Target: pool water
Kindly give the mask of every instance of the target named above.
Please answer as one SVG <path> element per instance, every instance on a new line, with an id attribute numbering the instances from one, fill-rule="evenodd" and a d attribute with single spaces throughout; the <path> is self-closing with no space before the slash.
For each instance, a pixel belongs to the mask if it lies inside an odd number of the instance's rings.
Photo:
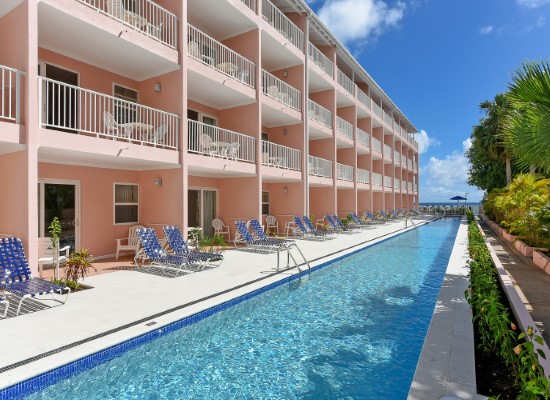
<path id="1" fill-rule="evenodd" d="M 308 278 L 285 284 L 196 323 L 147 343 L 112 360 L 30 396 L 34 399 L 341 399 L 406 399 L 459 225 L 455 218 L 437 221 L 391 239 L 334 263 L 314 273 Z"/>

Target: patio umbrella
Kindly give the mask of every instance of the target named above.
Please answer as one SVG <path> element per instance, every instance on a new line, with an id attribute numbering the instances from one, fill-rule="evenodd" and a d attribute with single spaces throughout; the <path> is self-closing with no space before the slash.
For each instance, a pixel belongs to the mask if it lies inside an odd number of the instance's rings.
<path id="1" fill-rule="evenodd" d="M 456 200 L 457 202 L 457 206 L 459 202 L 459 201 L 463 200 L 466 201 L 467 199 L 467 198 L 460 196 L 456 196 L 449 199 L 452 200 Z"/>

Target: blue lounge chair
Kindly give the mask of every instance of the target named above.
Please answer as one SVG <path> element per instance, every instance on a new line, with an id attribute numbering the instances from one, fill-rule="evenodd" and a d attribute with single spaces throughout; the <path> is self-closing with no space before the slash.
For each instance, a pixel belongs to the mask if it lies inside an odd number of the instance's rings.
<path id="1" fill-rule="evenodd" d="M 54 301 L 64 304 L 70 293 L 70 288 L 32 276 L 20 238 L 2 238 L 0 244 L 0 288 L 21 297 L 15 315 L 19 314 L 23 301 L 30 298 L 51 294 Z M 58 294 L 62 295 L 64 292 L 68 292 L 63 300 L 56 299 L 54 295 Z"/>
<path id="2" fill-rule="evenodd" d="M 342 224 L 337 223 L 335 219 L 331 215 L 327 214 L 326 216 L 325 214 L 325 218 L 329 224 L 332 231 L 337 232 L 350 233 L 354 233 L 350 228 L 346 227 Z"/>
<path id="3" fill-rule="evenodd" d="M 190 251 L 184 239 L 178 226 L 164 226 L 163 229 L 165 235 L 175 255 L 187 257 L 191 263 L 198 262 L 204 262 L 213 265 L 212 263 L 219 261 L 220 263 L 215 266 L 220 265 L 223 260 L 223 255 L 216 253 L 194 251 Z"/>
<path id="4" fill-rule="evenodd" d="M 264 241 L 273 243 L 274 245 L 281 244 L 287 244 L 295 242 L 295 241 L 291 239 L 273 238 L 267 236 L 263 230 L 262 226 L 258 220 L 254 219 L 249 221 L 250 227 L 253 229 L 254 233 L 259 240 L 264 240 Z"/>
<path id="5" fill-rule="evenodd" d="M 293 219 L 297 228 L 304 239 L 308 239 L 323 240 L 328 238 L 330 236 L 326 232 L 317 230 L 313 228 L 311 222 L 307 216 L 304 216 L 304 221 L 297 216 L 294 216 Z M 309 222 L 309 227 L 307 226 L 306 217 Z"/>
<path id="6" fill-rule="evenodd" d="M 6 318 L 9 306 L 9 302 L 4 298 L 6 297 L 0 296 L 0 304 L 3 305 L 4 305 L 4 312 L 2 316 L 4 318 Z"/>
<path id="7" fill-rule="evenodd" d="M 339 215 L 335 214 L 333 216 L 334 221 L 343 229 L 347 229 L 351 231 L 357 232 L 359 230 L 363 228 L 353 223 L 348 222 L 347 227 L 338 216 Z"/>
<path id="8" fill-rule="evenodd" d="M 136 231 L 144 253 L 145 253 L 145 259 L 150 261 L 152 265 L 172 270 L 178 271 L 194 272 L 191 268 L 191 263 L 189 257 L 178 255 L 168 255 L 161 245 L 154 229 L 152 228 L 139 228 Z M 138 264 L 138 259 L 145 260 L 141 254 L 136 254 L 134 261 L 137 266 Z"/>
<path id="9" fill-rule="evenodd" d="M 357 225 L 366 228 L 371 226 L 371 223 L 363 220 L 354 212 L 353 212 L 349 214 L 349 215 L 353 222 Z"/>
<path id="10" fill-rule="evenodd" d="M 244 221 L 235 221 L 236 228 L 237 232 L 235 240 L 235 246 L 239 243 L 245 244 L 247 248 L 254 251 L 263 252 L 269 252 L 274 251 L 284 246 L 284 244 L 279 241 L 272 238 L 264 239 L 255 239 L 249 231 L 247 226 Z"/>
<path id="11" fill-rule="evenodd" d="M 369 211 L 365 211 L 364 216 L 371 221 L 376 224 L 383 224 L 386 222 L 381 218 L 379 217 L 374 215 L 370 212 Z"/>

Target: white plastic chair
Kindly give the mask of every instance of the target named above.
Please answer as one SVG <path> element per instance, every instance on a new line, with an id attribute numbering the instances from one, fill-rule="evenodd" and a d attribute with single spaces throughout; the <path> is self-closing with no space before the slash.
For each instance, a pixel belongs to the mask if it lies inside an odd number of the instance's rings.
<path id="1" fill-rule="evenodd" d="M 227 158 L 232 158 L 234 161 L 238 156 L 240 146 L 239 142 L 231 142 L 227 150 L 226 155 Z"/>
<path id="2" fill-rule="evenodd" d="M 276 218 L 274 216 L 270 215 L 266 215 L 265 219 L 266 227 L 266 232 L 268 232 L 268 234 L 273 227 L 275 229 L 275 233 L 278 233 L 278 222 Z"/>
<path id="3" fill-rule="evenodd" d="M 227 235 L 227 239 L 229 243 L 230 241 L 230 231 L 229 226 L 224 225 L 223 221 L 221 219 L 217 218 L 212 221 L 212 225 L 214 229 L 214 234 L 217 235 Z"/>
<path id="4" fill-rule="evenodd" d="M 168 129 L 166 124 L 163 124 L 159 126 L 155 129 L 154 136 L 155 143 L 160 144 L 164 144 L 165 139 L 167 132 Z"/>
<path id="5" fill-rule="evenodd" d="M 120 124 L 118 124 L 114 117 L 110 112 L 106 111 L 104 113 L 104 123 L 105 133 L 110 134 L 111 134 L 115 137 L 119 137 L 119 129 L 121 128 Z"/>
<path id="6" fill-rule="evenodd" d="M 116 260 L 118 260 L 119 254 L 122 251 L 129 251 L 133 252 L 137 255 L 139 251 L 140 243 L 137 234 L 136 230 L 140 228 L 145 228 L 141 225 L 134 225 L 129 228 L 128 238 L 124 238 L 116 239 L 117 243 Z M 126 240 L 126 244 L 122 243 Z"/>
<path id="7" fill-rule="evenodd" d="M 39 276 L 43 275 L 42 274 L 42 269 L 44 265 L 51 265 L 55 263 L 52 241 L 50 237 L 38 237 L 38 256 Z M 59 264 L 63 264 L 67 259 L 69 255 L 70 247 L 69 245 L 63 247 L 58 249 L 59 254 L 58 257 Z"/>
<path id="8" fill-rule="evenodd" d="M 199 152 L 210 155 L 217 155 L 217 150 L 213 149 L 212 142 L 213 142 L 211 137 L 207 134 L 204 133 L 200 135 L 199 140 Z"/>

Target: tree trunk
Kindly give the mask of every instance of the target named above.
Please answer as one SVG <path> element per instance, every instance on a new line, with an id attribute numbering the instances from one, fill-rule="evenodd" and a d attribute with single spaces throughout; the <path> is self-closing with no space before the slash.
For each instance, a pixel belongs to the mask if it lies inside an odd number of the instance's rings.
<path id="1" fill-rule="evenodd" d="M 507 184 L 510 184 L 512 181 L 511 162 L 511 161 L 510 157 L 506 157 L 505 161 L 506 167 L 506 180 Z"/>

